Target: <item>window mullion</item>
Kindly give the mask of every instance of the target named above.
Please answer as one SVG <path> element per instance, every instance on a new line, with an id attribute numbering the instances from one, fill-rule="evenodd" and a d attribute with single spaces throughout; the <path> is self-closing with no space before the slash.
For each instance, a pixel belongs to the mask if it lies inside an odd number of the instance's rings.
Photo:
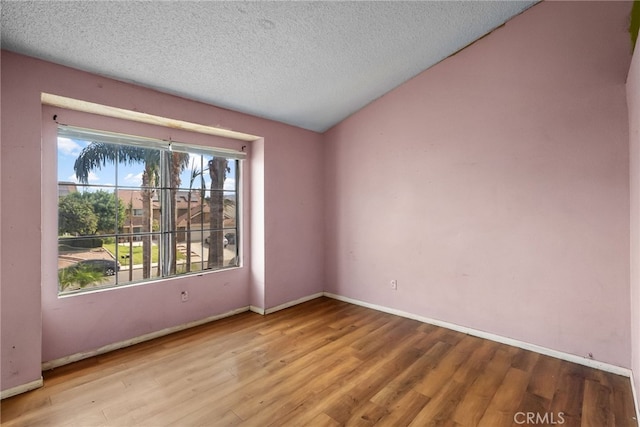
<path id="1" fill-rule="evenodd" d="M 152 140 L 145 138 L 77 128 L 58 128 L 58 212 L 64 223 L 58 227 L 59 294 L 69 294 L 191 273 L 239 266 L 241 236 L 239 226 L 242 215 L 240 196 L 241 166 L 237 156 L 227 150 Z M 88 197 L 94 192 L 105 192 L 114 198 L 113 210 L 110 203 L 106 215 L 115 225 L 90 225 L 104 213 L 104 200 Z M 83 173 L 83 182 L 71 182 L 71 173 L 78 174 L 76 170 L 78 163 Z M 118 275 L 119 260 L 127 264 L 128 274 Z M 177 252 L 177 242 L 185 242 L 188 253 Z M 184 171 L 190 163 L 191 175 Z M 189 263 L 191 268 L 182 268 L 182 263 Z M 210 253 L 214 254 L 215 260 L 210 260 Z M 124 219 L 123 227 L 117 226 Z M 184 180 L 190 180 L 188 188 Z"/>
<path id="2" fill-rule="evenodd" d="M 162 149 L 160 159 L 160 204 L 161 208 L 160 217 L 160 237 L 159 241 L 160 247 L 159 254 L 160 254 L 158 262 L 161 262 L 161 274 L 163 278 L 176 273 L 171 271 L 171 267 L 174 262 L 174 250 L 175 246 L 173 224 L 175 221 L 171 218 L 175 218 L 174 205 L 172 201 L 171 189 L 172 185 L 171 178 L 171 152 Z"/>

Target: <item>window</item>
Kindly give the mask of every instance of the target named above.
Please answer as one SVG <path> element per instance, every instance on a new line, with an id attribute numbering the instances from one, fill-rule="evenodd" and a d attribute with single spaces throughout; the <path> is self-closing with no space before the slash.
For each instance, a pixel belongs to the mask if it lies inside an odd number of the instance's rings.
<path id="1" fill-rule="evenodd" d="M 60 125 L 58 129 L 58 290 L 61 295 L 212 270 L 239 267 L 239 170 L 243 153 L 225 149 L 215 149 Z"/>

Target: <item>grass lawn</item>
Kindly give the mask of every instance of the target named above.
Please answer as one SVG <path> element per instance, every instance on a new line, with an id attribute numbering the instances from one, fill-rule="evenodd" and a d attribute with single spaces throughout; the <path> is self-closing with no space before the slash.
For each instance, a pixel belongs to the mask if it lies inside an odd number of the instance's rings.
<path id="1" fill-rule="evenodd" d="M 130 254 L 129 251 L 130 248 L 128 243 L 118 245 L 118 251 L 117 256 L 116 254 L 116 243 L 104 243 L 103 247 L 117 257 L 122 265 L 128 265 L 128 259 L 122 257 Z M 133 258 L 133 264 L 143 264 L 143 250 L 142 246 L 133 246 L 132 256 Z M 158 261 L 159 246 L 153 244 L 151 253 L 152 257 L 152 262 L 154 263 Z"/>
<path id="2" fill-rule="evenodd" d="M 118 255 L 117 253 L 118 261 L 123 265 L 128 265 L 128 259 L 121 257 L 128 255 L 130 247 L 128 243 L 123 244 L 119 244 L 118 247 Z M 142 246 L 133 246 L 133 264 L 143 264 L 143 259 Z M 152 257 L 152 263 L 157 263 L 159 256 L 159 246 L 153 244 L 151 253 Z M 115 256 L 116 252 L 115 243 L 106 243 L 102 246 L 109 251 Z M 186 257 L 178 251 L 176 255 L 178 260 L 184 259 Z"/>

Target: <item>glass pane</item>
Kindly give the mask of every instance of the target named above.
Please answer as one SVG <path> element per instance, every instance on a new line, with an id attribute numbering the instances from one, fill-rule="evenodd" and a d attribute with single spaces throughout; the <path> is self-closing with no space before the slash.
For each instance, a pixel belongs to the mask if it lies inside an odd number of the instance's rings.
<path id="1" fill-rule="evenodd" d="M 211 172 L 209 168 L 210 163 L 213 158 L 212 156 L 201 156 L 202 166 L 202 170 L 201 174 L 204 188 L 210 191 L 211 187 Z"/>
<path id="2" fill-rule="evenodd" d="M 59 137 L 57 141 L 58 147 L 58 182 L 67 184 L 74 183 L 80 183 L 92 185 L 115 185 L 115 160 L 117 156 L 117 146 L 113 144 L 109 144 Z"/>
<path id="3" fill-rule="evenodd" d="M 175 188 L 188 188 L 190 181 L 190 173 L 192 164 L 190 156 L 188 153 L 172 152 L 170 157 L 171 161 L 170 168 L 170 187 Z"/>
<path id="4" fill-rule="evenodd" d="M 237 223 L 238 211 L 238 161 L 205 153 L 204 149 L 191 152 L 166 151 L 149 142 L 151 148 L 137 143 L 121 143 L 100 133 L 87 134 L 80 131 L 58 138 L 59 252 L 60 292 L 74 292 L 96 287 L 112 286 L 210 269 L 218 269 L 238 265 Z M 97 267 L 110 264 L 113 268 Z"/>
<path id="5" fill-rule="evenodd" d="M 57 161 L 58 169 L 57 176 L 59 182 L 68 182 L 77 183 L 78 181 L 74 169 L 74 164 L 76 159 L 83 149 L 87 144 L 86 142 L 63 137 L 57 137 Z"/>
<path id="6" fill-rule="evenodd" d="M 152 234 L 134 234 L 120 237 L 117 250 L 120 261 L 122 265 L 122 271 L 126 273 L 119 276 L 119 284 L 126 282 L 134 282 L 159 277 L 161 276 L 159 262 L 160 256 L 159 251 L 160 233 Z"/>
<path id="7" fill-rule="evenodd" d="M 203 230 L 202 223 L 194 220 L 188 233 L 185 231 L 184 235 L 185 241 L 180 244 L 184 244 L 185 262 L 185 268 L 189 272 L 193 272 L 200 271 L 206 268 L 208 253 L 208 240 L 209 236 L 208 231 Z M 201 217 L 201 213 L 199 211 L 197 216 Z"/>
<path id="8" fill-rule="evenodd" d="M 159 166 L 160 158 L 160 150 L 156 149 L 133 146 L 117 145 L 118 150 L 117 177 L 117 185 L 121 187 L 137 188 L 146 187 L 157 188 L 160 184 L 160 170 Z"/>
<path id="9" fill-rule="evenodd" d="M 238 247 L 236 237 L 236 229 L 225 229 L 224 232 L 224 242 L 225 246 L 224 255 L 224 265 L 228 267 L 235 267 L 239 265 L 238 251 Z"/>
<path id="10" fill-rule="evenodd" d="M 224 190 L 235 191 L 236 189 L 236 184 L 237 168 L 238 160 L 228 160 L 227 163 L 228 170 L 227 171 L 224 182 Z"/>
<path id="11" fill-rule="evenodd" d="M 150 236 L 151 242 L 151 248 L 148 250 L 151 254 L 151 265 L 150 278 L 157 278 L 162 277 L 162 274 L 160 260 L 161 259 L 160 252 L 160 234 L 154 234 Z M 144 269 L 145 267 L 143 258 L 143 279 L 146 278 L 144 274 Z M 144 238 L 143 240 L 143 251 L 144 249 Z"/>
<path id="12" fill-rule="evenodd" d="M 124 220 L 120 229 L 120 233 L 129 234 L 142 231 L 143 215 L 144 214 L 141 194 L 139 190 L 117 189 L 117 195 L 120 203 L 124 208 Z"/>
<path id="13" fill-rule="evenodd" d="M 81 186 L 73 184 L 59 183 L 58 188 L 59 235 L 114 235 L 123 225 L 125 217 L 125 207 L 115 196 L 113 188 L 105 187 Z"/>
<path id="14" fill-rule="evenodd" d="M 160 204 L 160 198 L 158 192 L 154 191 L 135 189 L 118 189 L 117 193 L 124 217 L 124 219 L 119 223 L 121 231 L 126 234 L 140 232 L 159 231 L 161 213 Z"/>
<path id="15" fill-rule="evenodd" d="M 115 255 L 110 251 L 102 238 L 86 238 L 64 237 L 58 239 L 58 276 L 60 292 L 69 292 L 107 286 L 113 286 L 116 282 L 116 275 L 120 267 Z"/>
<path id="16" fill-rule="evenodd" d="M 225 253 L 226 246 L 225 243 L 224 230 L 220 229 L 216 230 L 209 230 L 205 238 L 206 254 L 206 269 L 219 269 L 224 267 Z"/>
<path id="17" fill-rule="evenodd" d="M 120 271 L 118 275 L 118 284 L 123 284 L 142 279 L 141 269 L 142 265 L 142 239 L 141 235 L 129 234 L 124 236 L 119 236 L 117 245 L 114 243 L 110 244 L 110 248 L 113 253 L 117 253 L 117 257 L 121 265 Z"/>
<path id="18" fill-rule="evenodd" d="M 159 277 L 158 265 L 159 255 L 159 234 L 130 234 L 119 236 L 117 247 L 114 243 L 109 245 L 110 250 L 116 253 L 121 266 L 120 274 L 118 276 L 118 284 L 121 284 Z"/>
<path id="19" fill-rule="evenodd" d="M 222 157 L 202 156 L 202 162 L 203 168 L 202 177 L 206 188 L 210 190 L 235 189 L 235 174 L 237 161 L 227 159 Z"/>
<path id="20" fill-rule="evenodd" d="M 223 205 L 224 203 L 223 222 L 223 227 L 228 228 L 235 228 L 236 226 L 237 206 L 236 195 L 235 193 L 225 192 L 223 198 L 224 196 Z"/>
<path id="21" fill-rule="evenodd" d="M 202 155 L 188 154 L 186 160 L 182 158 L 184 163 L 180 163 L 179 184 L 179 188 L 185 190 L 197 190 L 201 188 L 205 185 L 204 176 L 208 175 L 207 166 Z"/>

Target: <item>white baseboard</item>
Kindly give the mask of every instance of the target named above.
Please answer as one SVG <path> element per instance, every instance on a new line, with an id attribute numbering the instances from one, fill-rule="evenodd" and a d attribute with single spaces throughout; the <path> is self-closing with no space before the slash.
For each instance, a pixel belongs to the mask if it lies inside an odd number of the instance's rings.
<path id="1" fill-rule="evenodd" d="M 235 315 L 244 312 L 249 311 L 250 307 L 246 306 L 227 312 L 184 324 L 168 328 L 119 342 L 107 345 L 90 351 L 78 353 L 42 363 L 42 371 L 47 370 L 112 351 L 130 346 L 157 338 L 176 332 L 197 326 L 217 320 Z"/>
<path id="2" fill-rule="evenodd" d="M 254 306 L 249 306 L 249 310 L 252 312 L 262 315 L 265 315 L 265 309 L 260 307 Z"/>
<path id="3" fill-rule="evenodd" d="M 265 310 L 265 314 L 270 314 L 290 307 L 312 300 L 324 296 L 324 292 L 321 292 L 314 294 L 297 299 Z"/>
<path id="4" fill-rule="evenodd" d="M 399 310 L 377 305 L 327 292 L 323 293 L 327 297 L 380 311 L 434 325 L 508 345 L 532 351 L 552 357 L 623 376 L 630 378 L 632 372 L 630 369 L 590 359 L 576 355 L 555 350 L 545 347 L 490 333 L 446 322 L 417 315 Z"/>
<path id="5" fill-rule="evenodd" d="M 47 370 L 87 358 L 156 338 L 244 312 L 250 311 L 263 315 L 273 313 L 323 296 L 387 313 L 411 319 L 512 346 L 601 370 L 630 378 L 633 396 L 636 409 L 637 419 L 640 420 L 640 403 L 633 379 L 633 372 L 629 369 L 567 353 L 506 337 L 406 312 L 327 292 L 321 292 L 279 305 L 266 310 L 255 306 L 244 307 L 196 321 L 155 332 L 120 342 L 104 346 L 88 352 L 79 353 L 43 363 L 42 369 Z M 43 386 L 43 378 L 35 381 L 2 391 L 0 395 L 1 400 L 12 396 L 38 388 Z"/>
<path id="6" fill-rule="evenodd" d="M 634 375 L 632 370 L 631 374 L 630 379 L 634 404 L 635 404 L 636 418 L 637 422 L 640 422 L 640 402 L 636 387 L 635 388 Z"/>
<path id="7" fill-rule="evenodd" d="M 0 400 L 14 396 L 23 393 L 39 388 L 43 386 L 43 377 L 38 378 L 40 379 L 34 381 L 1 391 L 0 394 Z"/>
<path id="8" fill-rule="evenodd" d="M 282 304 L 267 310 L 252 305 L 236 309 L 228 312 L 185 324 L 180 325 L 147 334 L 127 340 L 107 345 L 90 351 L 78 353 L 42 363 L 42 370 L 48 370 L 91 357 L 95 356 L 150 340 L 176 332 L 248 311 L 254 312 L 261 315 L 269 314 L 322 296 L 325 294 L 321 292 Z"/>

